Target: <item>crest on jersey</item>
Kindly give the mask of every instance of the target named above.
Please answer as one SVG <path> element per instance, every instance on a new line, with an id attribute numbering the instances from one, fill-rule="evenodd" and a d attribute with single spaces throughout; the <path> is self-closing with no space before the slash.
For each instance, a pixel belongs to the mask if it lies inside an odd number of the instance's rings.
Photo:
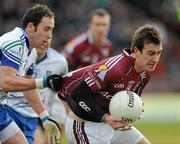
<path id="1" fill-rule="evenodd" d="M 109 68 L 105 65 L 101 65 L 99 68 L 100 71 L 107 70 Z"/>
<path id="2" fill-rule="evenodd" d="M 97 69 L 100 71 L 98 75 L 97 76 L 103 81 L 108 70 L 108 67 L 106 65 L 102 65 Z"/>

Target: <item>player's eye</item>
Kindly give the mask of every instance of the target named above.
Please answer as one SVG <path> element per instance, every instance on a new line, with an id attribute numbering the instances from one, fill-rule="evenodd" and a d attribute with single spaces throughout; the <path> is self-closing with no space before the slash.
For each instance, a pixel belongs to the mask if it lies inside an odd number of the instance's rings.
<path id="1" fill-rule="evenodd" d="M 152 56 L 156 53 L 152 52 L 149 52 L 147 54 L 150 56 Z"/>

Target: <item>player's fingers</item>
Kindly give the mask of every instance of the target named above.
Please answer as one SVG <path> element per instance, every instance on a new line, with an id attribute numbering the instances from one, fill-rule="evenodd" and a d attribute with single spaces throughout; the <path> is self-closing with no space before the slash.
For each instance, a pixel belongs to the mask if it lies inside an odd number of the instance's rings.
<path id="1" fill-rule="evenodd" d="M 58 141 L 55 135 L 51 135 L 50 138 L 50 144 L 59 144 L 60 143 L 59 140 Z"/>
<path id="2" fill-rule="evenodd" d="M 118 128 L 118 130 L 123 131 L 130 130 L 132 126 L 130 123 L 129 125 L 123 126 L 125 127 Z"/>
<path id="3" fill-rule="evenodd" d="M 57 138 L 56 136 L 55 142 L 56 140 L 56 144 L 60 144 L 60 138 Z"/>
<path id="4" fill-rule="evenodd" d="M 113 123 L 113 128 L 116 129 L 122 128 L 130 124 L 130 122 L 126 122 L 120 123 L 121 122 L 117 123 Z"/>

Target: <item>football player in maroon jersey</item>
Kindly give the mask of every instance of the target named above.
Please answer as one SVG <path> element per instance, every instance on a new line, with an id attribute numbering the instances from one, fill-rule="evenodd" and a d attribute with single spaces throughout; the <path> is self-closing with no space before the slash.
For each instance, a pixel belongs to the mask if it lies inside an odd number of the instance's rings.
<path id="1" fill-rule="evenodd" d="M 111 42 L 107 39 L 108 32 L 109 32 L 111 17 L 109 13 L 104 9 L 97 9 L 93 11 L 92 12 L 90 16 L 89 28 L 86 32 L 79 35 L 71 40 L 66 44 L 64 49 L 62 52 L 67 59 L 69 64 L 69 67 L 71 70 L 82 67 L 99 62 L 99 61 L 108 57 L 112 55 L 112 46 Z"/>
<path id="2" fill-rule="evenodd" d="M 121 53 L 116 56 L 108 58 L 97 63 L 77 70 L 69 73 L 64 76 L 63 88 L 59 93 L 59 97 L 67 102 L 70 109 L 69 111 L 69 115 L 66 121 L 65 128 L 68 139 L 70 143 L 99 144 L 105 143 L 120 144 L 150 144 L 150 142 L 144 137 L 142 133 L 132 126 L 130 122 L 126 122 L 116 118 L 109 114 L 109 109 L 108 109 L 110 100 L 114 94 L 120 91 L 125 90 L 133 91 L 140 96 L 144 88 L 150 80 L 150 73 L 155 70 L 157 64 L 160 58 L 161 53 L 163 49 L 162 46 L 162 40 L 161 36 L 159 32 L 156 28 L 151 25 L 145 25 L 138 28 L 135 32 L 132 39 L 131 49 L 123 49 Z"/>

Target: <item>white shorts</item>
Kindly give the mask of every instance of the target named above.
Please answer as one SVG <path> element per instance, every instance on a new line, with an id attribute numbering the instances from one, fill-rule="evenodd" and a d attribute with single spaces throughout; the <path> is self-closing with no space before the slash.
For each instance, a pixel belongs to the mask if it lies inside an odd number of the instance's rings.
<path id="1" fill-rule="evenodd" d="M 5 141 L 12 137 L 13 136 L 17 133 L 21 131 L 20 129 L 14 121 L 12 121 L 8 126 L 1 131 L 0 132 L 0 141 L 4 142 Z"/>
<path id="2" fill-rule="evenodd" d="M 53 98 L 53 96 L 48 99 L 48 104 L 46 104 L 47 108 L 48 111 L 51 117 L 52 118 L 58 122 L 65 123 L 66 118 L 67 114 L 66 110 L 61 100 L 56 96 L 56 97 L 54 96 Z"/>
<path id="3" fill-rule="evenodd" d="M 144 138 L 144 136 L 134 127 L 133 126 L 131 130 L 123 131 L 114 130 L 110 125 L 103 123 L 89 122 L 91 121 L 81 123 L 74 120 L 70 117 L 68 115 L 66 121 L 65 126 L 65 130 L 68 140 L 70 144 L 80 144 L 78 143 L 87 144 L 137 144 L 138 142 Z"/>

